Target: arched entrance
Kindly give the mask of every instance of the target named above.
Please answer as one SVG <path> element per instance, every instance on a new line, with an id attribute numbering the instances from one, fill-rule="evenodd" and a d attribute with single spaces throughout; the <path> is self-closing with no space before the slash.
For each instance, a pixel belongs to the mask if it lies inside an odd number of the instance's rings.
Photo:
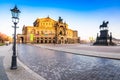
<path id="1" fill-rule="evenodd" d="M 64 44 L 64 39 L 65 38 L 61 37 L 61 44 Z"/>
<path id="2" fill-rule="evenodd" d="M 22 37 L 20 37 L 20 43 L 24 43 L 24 38 Z"/>
<path id="3" fill-rule="evenodd" d="M 59 38 L 58 43 L 60 44 L 64 44 L 65 43 L 64 38 L 63 36 Z"/>

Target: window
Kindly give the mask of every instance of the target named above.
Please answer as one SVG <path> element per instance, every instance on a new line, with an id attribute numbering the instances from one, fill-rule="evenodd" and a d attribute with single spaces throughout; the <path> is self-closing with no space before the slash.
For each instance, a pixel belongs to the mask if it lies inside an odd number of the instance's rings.
<path id="1" fill-rule="evenodd" d="M 51 43 L 51 40 L 49 40 L 49 43 Z"/>
<path id="2" fill-rule="evenodd" d="M 45 40 L 45 43 L 47 43 L 47 40 Z"/>
<path id="3" fill-rule="evenodd" d="M 37 40 L 37 43 L 39 43 L 39 40 Z"/>
<path id="4" fill-rule="evenodd" d="M 41 43 L 43 43 L 43 40 L 41 40 Z"/>
<path id="5" fill-rule="evenodd" d="M 62 35 L 62 31 L 61 30 L 59 34 Z"/>

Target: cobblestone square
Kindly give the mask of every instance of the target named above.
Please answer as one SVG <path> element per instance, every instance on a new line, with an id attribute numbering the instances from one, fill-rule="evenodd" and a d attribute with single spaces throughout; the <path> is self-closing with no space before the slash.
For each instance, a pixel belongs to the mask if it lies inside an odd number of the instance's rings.
<path id="1" fill-rule="evenodd" d="M 119 80 L 120 78 L 120 60 L 109 59 L 105 58 L 92 57 L 79 55 L 71 54 L 65 52 L 50 50 L 42 48 L 32 46 L 28 45 L 18 45 L 18 51 L 19 51 L 18 55 L 20 60 L 22 61 L 30 68 L 41 76 L 48 80 Z"/>

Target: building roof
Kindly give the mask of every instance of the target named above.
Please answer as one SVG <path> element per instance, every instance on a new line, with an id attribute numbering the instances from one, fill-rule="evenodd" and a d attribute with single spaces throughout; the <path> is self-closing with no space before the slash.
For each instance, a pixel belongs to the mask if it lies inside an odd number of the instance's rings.
<path id="1" fill-rule="evenodd" d="M 51 21 L 52 22 L 56 22 L 56 21 L 48 16 L 49 17 L 43 18 L 38 18 L 34 21 L 37 22 L 42 21 L 43 22 L 47 22 Z"/>

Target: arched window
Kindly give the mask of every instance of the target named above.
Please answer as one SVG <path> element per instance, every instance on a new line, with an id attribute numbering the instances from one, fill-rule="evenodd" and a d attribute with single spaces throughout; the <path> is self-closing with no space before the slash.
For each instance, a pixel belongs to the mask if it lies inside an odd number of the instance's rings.
<path id="1" fill-rule="evenodd" d="M 62 35 L 63 34 L 61 30 L 59 34 Z"/>
<path id="2" fill-rule="evenodd" d="M 47 43 L 47 40 L 45 40 L 45 43 Z"/>

